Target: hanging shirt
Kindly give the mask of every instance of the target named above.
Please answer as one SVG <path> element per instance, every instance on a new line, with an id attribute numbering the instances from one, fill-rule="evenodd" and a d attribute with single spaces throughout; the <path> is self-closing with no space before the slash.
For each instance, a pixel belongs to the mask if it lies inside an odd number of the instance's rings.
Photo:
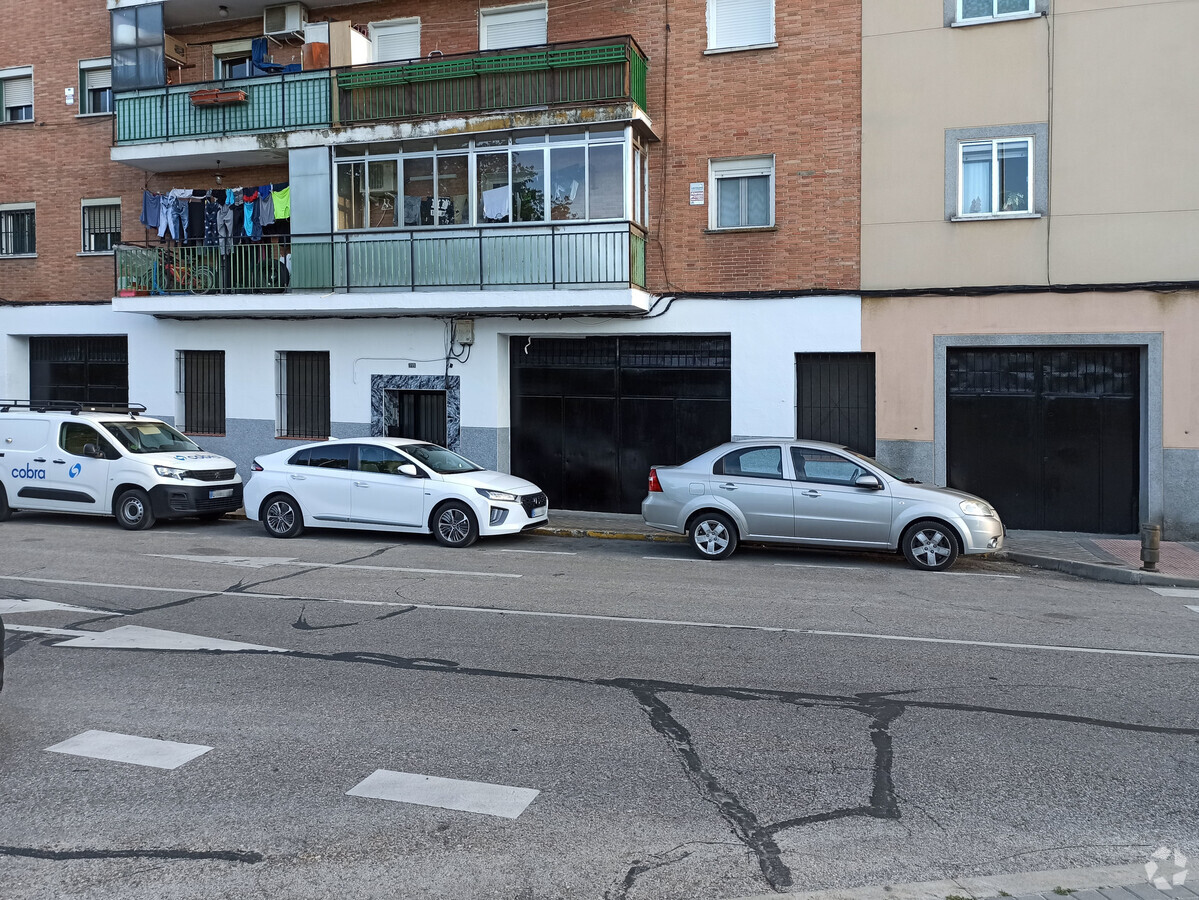
<path id="1" fill-rule="evenodd" d="M 263 227 L 273 225 L 275 221 L 274 206 L 272 191 L 270 185 L 259 186 L 257 203 L 259 207 L 257 211 L 260 223 Z"/>
<path id="2" fill-rule="evenodd" d="M 271 196 L 274 209 L 274 219 L 290 219 L 290 187 L 286 186 L 272 191 Z"/>
<path id="3" fill-rule="evenodd" d="M 159 224 L 161 201 L 158 195 L 147 190 L 143 192 L 143 200 L 142 211 L 139 221 L 146 227 L 152 229 L 157 229 Z"/>

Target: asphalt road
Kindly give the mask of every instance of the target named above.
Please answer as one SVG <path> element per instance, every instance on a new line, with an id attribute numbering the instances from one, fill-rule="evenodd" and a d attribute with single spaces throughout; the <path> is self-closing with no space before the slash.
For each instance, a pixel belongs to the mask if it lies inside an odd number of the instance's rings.
<path id="1" fill-rule="evenodd" d="M 147 533 L 124 533 L 110 521 L 21 514 L 0 526 L 0 612 L 7 622 L 7 684 L 0 698 L 0 896 L 7 898 L 428 898 L 528 900 L 714 898 L 970 875 L 1140 862 L 1161 844 L 1199 851 L 1199 676 L 1198 601 L 968 558 L 944 575 L 918 573 L 892 557 L 746 549 L 721 564 L 692 560 L 685 545 L 524 536 L 448 551 L 427 539 L 340 532 L 273 541 L 248 521 L 166 523 Z M 165 742 L 185 758 L 174 768 L 97 758 L 96 732 Z"/>

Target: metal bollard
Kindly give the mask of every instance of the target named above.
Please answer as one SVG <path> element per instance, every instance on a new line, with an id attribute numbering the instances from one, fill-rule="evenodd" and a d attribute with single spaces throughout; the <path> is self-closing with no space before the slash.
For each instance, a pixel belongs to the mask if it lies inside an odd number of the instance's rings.
<path id="1" fill-rule="evenodd" d="M 1141 528 L 1141 543 L 1140 558 L 1143 564 L 1141 570 L 1154 572 L 1160 559 L 1161 531 L 1161 525 L 1145 523 Z"/>

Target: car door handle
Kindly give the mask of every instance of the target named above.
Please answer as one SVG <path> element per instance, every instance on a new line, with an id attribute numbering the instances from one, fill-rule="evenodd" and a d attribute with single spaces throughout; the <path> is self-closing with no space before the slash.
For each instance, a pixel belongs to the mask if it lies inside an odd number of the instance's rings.
<path id="1" fill-rule="evenodd" d="M 35 458 L 33 461 L 37 463 L 42 463 L 46 462 L 46 458 Z"/>
<path id="2" fill-rule="evenodd" d="M 814 490 L 808 490 L 806 491 L 802 491 L 801 494 L 806 497 L 819 497 L 821 492 Z"/>
<path id="3" fill-rule="evenodd" d="M 356 481 L 354 483 L 355 486 L 364 488 L 369 487 L 369 483 Z"/>
<path id="4" fill-rule="evenodd" d="M 288 477 L 292 480 L 305 480 L 307 476 L 292 474 Z"/>
<path id="5" fill-rule="evenodd" d="M 65 464 L 65 460 L 60 459 L 56 459 L 52 461 L 54 462 L 52 463 L 59 464 Z"/>
<path id="6" fill-rule="evenodd" d="M 726 483 L 718 485 L 719 489 L 730 491 L 734 491 L 738 488 L 735 484 L 731 483 Z"/>

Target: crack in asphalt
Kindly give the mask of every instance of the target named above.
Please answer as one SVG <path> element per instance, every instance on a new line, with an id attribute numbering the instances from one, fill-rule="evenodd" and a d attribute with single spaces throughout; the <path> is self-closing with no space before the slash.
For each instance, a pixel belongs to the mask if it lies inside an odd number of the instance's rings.
<path id="1" fill-rule="evenodd" d="M 153 849 L 97 849 L 51 850 L 0 845 L 0 856 L 10 856 L 57 861 L 141 858 L 173 860 L 214 861 L 234 862 L 255 864 L 263 861 L 266 856 L 256 851 L 233 850 L 217 851 Z"/>

